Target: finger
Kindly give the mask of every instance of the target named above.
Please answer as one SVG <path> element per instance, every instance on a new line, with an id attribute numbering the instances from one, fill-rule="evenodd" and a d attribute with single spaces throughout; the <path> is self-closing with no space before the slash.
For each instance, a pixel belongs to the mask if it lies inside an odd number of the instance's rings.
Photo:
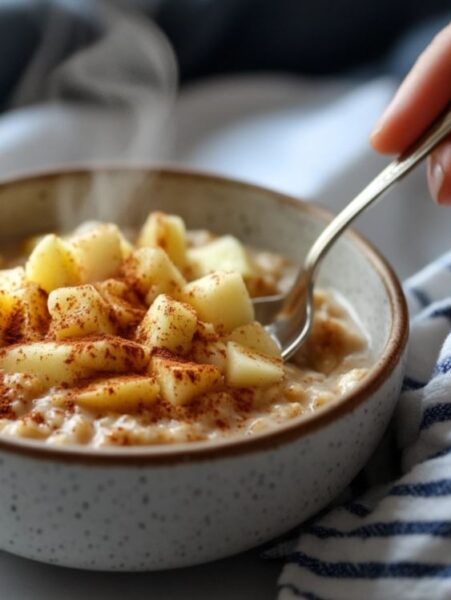
<path id="1" fill-rule="evenodd" d="M 441 204 L 451 204 L 451 135 L 447 139 L 434 149 L 428 159 L 428 167 L 427 172 L 429 188 L 434 199 Z"/>
<path id="2" fill-rule="evenodd" d="M 422 54 L 398 90 L 395 96 L 383 114 L 370 137 L 371 144 L 378 151 L 384 153 L 400 153 L 413 143 L 447 105 L 451 99 L 451 24 L 438 34 Z"/>

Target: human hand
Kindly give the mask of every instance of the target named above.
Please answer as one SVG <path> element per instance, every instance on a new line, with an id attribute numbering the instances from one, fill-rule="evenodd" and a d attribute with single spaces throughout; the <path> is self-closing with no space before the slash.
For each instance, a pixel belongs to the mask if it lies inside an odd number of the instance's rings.
<path id="1" fill-rule="evenodd" d="M 370 137 L 370 141 L 374 149 L 382 153 L 400 153 L 407 149 L 445 108 L 451 100 L 451 23 L 437 35 L 421 55 L 399 88 L 393 99 L 378 122 Z M 449 136 L 434 149 L 428 158 L 427 176 L 430 191 L 435 200 L 441 204 L 451 204 L 451 136 Z"/>

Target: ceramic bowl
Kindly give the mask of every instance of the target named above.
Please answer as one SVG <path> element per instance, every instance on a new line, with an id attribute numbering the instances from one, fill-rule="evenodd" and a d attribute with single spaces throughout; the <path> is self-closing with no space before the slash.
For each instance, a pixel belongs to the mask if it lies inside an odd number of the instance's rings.
<path id="1" fill-rule="evenodd" d="M 319 284 L 339 291 L 351 302 L 370 336 L 374 361 L 368 376 L 353 392 L 317 410 L 312 416 L 290 420 L 276 430 L 245 438 L 209 443 L 97 450 L 73 447 L 56 449 L 37 441 L 0 438 L 0 548 L 19 555 L 59 565 L 111 571 L 168 569 L 210 561 L 249 549 L 294 527 L 326 505 L 351 481 L 373 452 L 390 419 L 401 386 L 408 329 L 406 307 L 398 280 L 384 259 L 357 234 L 349 233 L 339 241 L 322 267 Z M 140 224 L 149 210 L 158 208 L 180 214 L 191 228 L 208 228 L 219 233 L 231 232 L 249 244 L 279 252 L 299 262 L 329 217 L 307 204 L 269 190 L 217 177 L 165 169 L 101 170 L 38 175 L 0 185 L 0 238 L 5 244 L 12 238 L 74 225 L 83 219 L 99 217 L 130 226 Z"/>

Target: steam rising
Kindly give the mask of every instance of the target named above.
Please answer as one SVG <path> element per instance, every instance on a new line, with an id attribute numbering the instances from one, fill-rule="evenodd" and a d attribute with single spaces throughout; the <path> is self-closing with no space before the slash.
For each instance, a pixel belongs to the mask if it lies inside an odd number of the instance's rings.
<path id="1" fill-rule="evenodd" d="M 17 171 L 25 172 L 104 165 L 108 166 L 145 165 L 164 160 L 172 143 L 171 116 L 175 98 L 177 74 L 172 50 L 163 35 L 150 20 L 106 3 L 75 0 L 65 0 L 49 8 L 42 42 L 16 91 L 13 104 L 20 109 L 15 114 L 26 120 L 30 104 L 33 108 L 32 128 L 38 123 L 38 136 L 32 136 Z M 67 230 L 84 220 L 95 219 L 120 222 L 123 215 L 133 211 L 133 191 L 139 184 L 139 178 L 130 178 L 127 185 L 116 186 L 107 178 L 93 174 L 90 184 L 83 195 L 68 182 L 62 181 L 59 187 L 59 220 L 61 229 Z M 66 57 L 68 40 L 79 49 Z"/>

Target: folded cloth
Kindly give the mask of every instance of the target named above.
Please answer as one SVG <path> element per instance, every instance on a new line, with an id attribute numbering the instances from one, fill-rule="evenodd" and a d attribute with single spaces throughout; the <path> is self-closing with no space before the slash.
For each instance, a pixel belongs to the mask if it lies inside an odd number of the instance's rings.
<path id="1" fill-rule="evenodd" d="M 301 527 L 293 545 L 288 538 L 268 552 L 273 555 L 285 555 L 286 563 L 278 584 L 278 599 L 337 600 L 451 599 L 451 251 L 407 281 L 404 286 L 411 315 L 411 333 L 408 361 L 403 390 L 393 424 L 393 430 L 398 439 L 401 477 L 381 485 L 370 485 L 362 495 L 324 513 Z M 372 464 L 389 474 L 393 468 L 394 454 L 386 451 L 387 439 L 366 468 L 369 480 L 373 479 Z"/>

